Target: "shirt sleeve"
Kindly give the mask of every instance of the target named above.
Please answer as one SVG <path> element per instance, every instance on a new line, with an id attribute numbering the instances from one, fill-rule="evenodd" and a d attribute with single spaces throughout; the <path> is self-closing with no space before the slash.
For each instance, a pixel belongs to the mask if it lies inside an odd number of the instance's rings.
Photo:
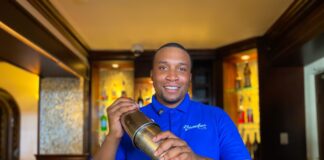
<path id="1" fill-rule="evenodd" d="M 126 160 L 126 153 L 124 145 L 125 138 L 124 137 L 126 136 L 123 136 L 119 145 L 117 149 L 115 160 Z"/>
<path id="2" fill-rule="evenodd" d="M 251 160 L 250 154 L 249 153 L 246 148 L 238 131 L 235 125 L 228 115 L 227 116 L 226 112 L 222 111 L 223 113 L 218 122 L 219 129 L 220 149 L 220 156 L 221 160 Z"/>

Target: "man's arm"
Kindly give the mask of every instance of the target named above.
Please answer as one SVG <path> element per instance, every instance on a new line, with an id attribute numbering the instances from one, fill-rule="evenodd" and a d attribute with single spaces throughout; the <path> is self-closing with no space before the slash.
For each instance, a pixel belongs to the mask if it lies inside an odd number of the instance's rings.
<path id="1" fill-rule="evenodd" d="M 117 149 L 120 142 L 120 139 L 117 139 L 108 134 L 101 147 L 97 153 L 95 155 L 94 160 L 115 160 Z"/>
<path id="2" fill-rule="evenodd" d="M 127 112 L 138 108 L 138 106 L 134 101 L 134 100 L 127 98 L 119 98 L 110 106 L 109 106 L 107 110 L 109 127 L 109 132 L 101 147 L 94 157 L 94 160 L 115 160 L 118 147 L 124 132 L 120 121 L 122 115 Z"/>

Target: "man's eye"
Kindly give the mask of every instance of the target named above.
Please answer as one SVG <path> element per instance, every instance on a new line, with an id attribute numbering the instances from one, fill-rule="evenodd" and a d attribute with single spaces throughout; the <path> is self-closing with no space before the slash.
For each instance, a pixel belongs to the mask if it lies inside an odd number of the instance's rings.
<path id="1" fill-rule="evenodd" d="M 187 71 L 187 69 L 182 67 L 180 67 L 179 70 L 182 71 Z"/>
<path id="2" fill-rule="evenodd" d="M 168 68 L 164 66 L 159 66 L 159 68 L 158 66 L 159 70 L 166 70 Z"/>

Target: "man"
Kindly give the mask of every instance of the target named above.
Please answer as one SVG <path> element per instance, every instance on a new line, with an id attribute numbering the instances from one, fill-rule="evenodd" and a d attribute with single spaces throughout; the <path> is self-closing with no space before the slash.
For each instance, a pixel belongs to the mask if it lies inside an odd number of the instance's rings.
<path id="1" fill-rule="evenodd" d="M 191 69 L 192 65 L 190 56 L 184 47 L 176 43 L 167 43 L 158 49 L 154 55 L 153 64 L 153 68 L 151 72 L 151 76 L 156 93 L 152 99 L 152 103 L 140 109 L 144 114 L 155 121 L 161 128 L 162 132 L 152 139 L 156 142 L 161 141 L 157 149 L 154 154 L 162 160 L 201 160 L 205 159 L 226 160 L 247 160 L 251 159 L 235 126 L 226 113 L 219 108 L 206 105 L 191 100 L 187 92 L 191 81 Z M 119 160 L 130 159 L 139 160 L 150 159 L 143 152 L 133 146 L 131 140 L 127 134 L 124 134 L 120 121 L 121 115 L 137 108 L 137 104 L 132 99 L 124 98 L 118 98 L 108 109 L 109 126 L 110 130 L 102 146 L 94 158 L 97 160 L 111 160 L 115 159 Z"/>

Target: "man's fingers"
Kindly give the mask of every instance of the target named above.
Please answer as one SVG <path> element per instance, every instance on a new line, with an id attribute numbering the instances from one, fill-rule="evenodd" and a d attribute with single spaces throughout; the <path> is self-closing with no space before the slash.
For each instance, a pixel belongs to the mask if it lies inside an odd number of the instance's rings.
<path id="1" fill-rule="evenodd" d="M 192 151 L 186 146 L 178 146 L 180 147 L 175 147 L 171 148 L 164 153 L 163 156 L 164 159 L 171 159 L 179 157 L 178 158 L 183 154 L 186 153 L 188 154 Z"/>
<path id="2" fill-rule="evenodd" d="M 132 99 L 124 97 L 120 97 L 122 98 L 119 98 L 115 101 L 114 101 L 112 105 L 109 105 L 111 106 L 107 108 L 107 112 L 108 114 L 112 112 L 117 112 L 115 111 L 122 107 L 128 105 L 133 105 L 133 104 L 137 105 L 137 103 Z"/>
<path id="3" fill-rule="evenodd" d="M 132 102 L 134 103 L 136 102 L 132 99 L 125 97 L 121 97 L 119 98 L 112 103 L 111 106 L 112 107 L 117 105 L 121 103 L 127 102 L 131 102 L 130 103 Z"/>
<path id="4" fill-rule="evenodd" d="M 181 154 L 174 158 L 169 159 L 171 160 L 185 160 L 189 158 L 190 156 L 190 154 L 186 152 L 185 153 L 181 153 Z"/>
<path id="5" fill-rule="evenodd" d="M 129 111 L 137 109 L 137 106 L 134 104 L 129 105 L 125 104 L 126 105 L 120 105 L 120 107 L 116 110 L 115 111 L 110 113 L 112 115 L 114 116 L 112 117 L 118 117 L 118 120 L 121 116 L 121 115 Z"/>
<path id="6" fill-rule="evenodd" d="M 119 110 L 124 107 L 128 106 L 132 106 L 136 108 L 137 108 L 137 104 L 135 102 L 125 101 L 126 102 L 121 102 L 117 104 L 113 105 L 115 106 L 110 106 L 107 110 L 108 114 L 113 113 L 114 113 L 118 110 Z"/>
<path id="7" fill-rule="evenodd" d="M 155 152 L 154 153 L 155 156 L 159 156 L 163 153 L 171 149 L 171 148 L 178 147 L 184 147 L 188 145 L 185 142 L 178 138 L 169 138 L 164 140 L 159 144 L 159 145 Z"/>
<path id="8" fill-rule="evenodd" d="M 173 138 L 178 138 L 178 137 L 174 135 L 174 134 L 169 131 L 164 131 L 166 132 L 162 132 L 155 136 L 155 138 L 154 136 L 152 140 L 155 142 L 157 142 L 164 139 Z"/>

